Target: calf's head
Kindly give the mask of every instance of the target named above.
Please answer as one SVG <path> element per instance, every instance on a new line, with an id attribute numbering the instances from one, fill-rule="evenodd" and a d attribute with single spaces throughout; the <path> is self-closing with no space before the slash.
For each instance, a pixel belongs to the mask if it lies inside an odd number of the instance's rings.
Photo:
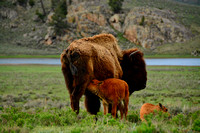
<path id="1" fill-rule="evenodd" d="M 99 87 L 103 82 L 104 81 L 99 81 L 95 79 L 91 81 L 87 87 L 89 91 L 96 92 L 99 88 Z"/>
<path id="2" fill-rule="evenodd" d="M 168 112 L 168 109 L 160 103 L 159 104 L 160 111 L 167 112 Z"/>

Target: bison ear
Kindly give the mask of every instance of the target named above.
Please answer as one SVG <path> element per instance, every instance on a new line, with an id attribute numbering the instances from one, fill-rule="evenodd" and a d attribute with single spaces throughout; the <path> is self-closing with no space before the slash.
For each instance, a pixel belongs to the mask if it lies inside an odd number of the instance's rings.
<path id="1" fill-rule="evenodd" d="M 162 109 L 163 107 L 161 103 L 159 103 L 160 108 Z"/>
<path id="2" fill-rule="evenodd" d="M 69 61 L 65 53 L 62 53 L 61 56 L 61 62 L 67 64 L 69 64 Z"/>
<path id="3" fill-rule="evenodd" d="M 75 52 L 70 55 L 70 56 L 72 63 L 78 59 L 79 57 L 80 59 L 80 56 L 78 52 Z"/>

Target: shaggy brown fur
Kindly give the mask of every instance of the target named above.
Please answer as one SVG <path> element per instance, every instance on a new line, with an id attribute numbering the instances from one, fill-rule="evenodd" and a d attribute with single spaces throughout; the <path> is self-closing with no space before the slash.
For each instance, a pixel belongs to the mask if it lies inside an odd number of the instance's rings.
<path id="1" fill-rule="evenodd" d="M 117 41 L 115 37 L 111 34 L 99 34 L 101 35 L 96 35 L 92 37 L 84 38 L 77 41 L 81 41 L 81 42 L 83 41 L 87 43 L 96 44 L 100 46 L 102 46 L 108 49 L 111 53 L 111 54 L 115 56 L 116 55 L 118 56 L 116 57 L 120 60 L 122 56 L 121 50 L 117 44 Z"/>
<path id="2" fill-rule="evenodd" d="M 122 79 L 126 81 L 128 83 L 129 87 L 129 91 L 130 95 L 135 91 L 137 91 L 145 88 L 146 86 L 147 77 L 146 66 L 143 56 L 143 53 L 136 48 L 132 48 L 132 49 L 125 50 L 122 52 L 123 56 L 121 63 L 120 62 L 123 71 L 123 75 Z"/>
<path id="3" fill-rule="evenodd" d="M 61 55 L 61 59 L 62 69 L 65 79 L 66 84 L 70 94 L 71 104 L 72 109 L 78 113 L 79 107 L 79 100 L 84 93 L 85 93 L 86 97 L 85 103 L 87 109 L 90 113 L 95 114 L 99 111 L 100 103 L 98 97 L 94 95 L 87 91 L 85 92 L 86 87 L 90 83 L 92 79 L 97 78 L 100 80 L 102 80 L 115 77 L 116 78 L 121 78 L 122 76 L 122 70 L 120 66 L 118 59 L 122 56 L 118 57 L 121 53 L 118 49 L 118 53 L 115 48 L 119 48 L 118 47 L 115 40 L 113 36 L 109 35 L 104 35 L 104 34 L 99 38 L 100 35 L 92 37 L 87 39 L 87 38 L 82 39 L 72 42 L 68 48 Z M 105 42 L 107 44 L 107 48 L 103 46 Z M 102 43 L 100 43 L 100 38 L 101 40 L 102 38 Z M 110 41 L 110 43 L 107 42 Z M 113 46 L 116 45 L 115 47 Z M 95 104 L 96 106 L 93 105 Z"/>
<path id="4" fill-rule="evenodd" d="M 168 112 L 168 109 L 160 103 L 158 105 L 154 105 L 149 103 L 146 103 L 142 105 L 140 112 L 140 118 L 143 122 L 145 120 L 144 116 L 149 114 L 152 113 L 156 113 L 154 112 L 155 110 L 159 111 Z"/>
<path id="5" fill-rule="evenodd" d="M 131 87 L 129 87 L 130 95 L 134 91 L 144 89 L 146 84 L 146 70 L 144 61 L 140 51 L 134 54 L 130 53 L 138 50 L 137 49 L 133 49 L 121 51 L 118 45 L 114 36 L 110 34 L 101 34 L 92 37 L 80 39 L 75 41 L 71 43 L 67 49 L 63 51 L 61 55 L 61 59 L 62 71 L 65 79 L 66 85 L 70 95 L 71 105 L 72 109 L 78 113 L 79 111 L 79 100 L 84 93 L 85 95 L 85 104 L 87 111 L 95 115 L 99 111 L 100 105 L 99 97 L 86 90 L 86 88 L 92 79 L 104 80 L 110 78 L 119 78 L 125 80 L 129 84 L 131 84 Z M 132 85 L 134 81 L 135 87 Z M 111 111 L 111 107 L 109 110 Z"/>
<path id="6" fill-rule="evenodd" d="M 129 93 L 128 84 L 124 81 L 119 79 L 111 78 L 103 81 L 99 81 L 95 79 L 87 86 L 88 90 L 90 91 L 101 98 L 103 100 L 104 110 L 104 114 L 108 113 L 108 105 L 111 104 L 112 106 L 112 111 L 111 111 L 114 118 L 116 118 L 117 106 L 120 111 L 121 115 L 121 119 L 123 119 L 123 114 L 125 114 L 125 118 L 126 118 L 128 111 Z M 121 104 L 122 100 L 124 104 L 124 105 Z"/>

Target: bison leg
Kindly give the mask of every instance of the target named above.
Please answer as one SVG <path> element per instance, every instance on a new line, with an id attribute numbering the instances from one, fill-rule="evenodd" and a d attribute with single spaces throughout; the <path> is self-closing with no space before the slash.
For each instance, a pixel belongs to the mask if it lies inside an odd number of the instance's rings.
<path id="1" fill-rule="evenodd" d="M 86 90 L 85 93 L 85 106 L 88 112 L 95 115 L 97 114 L 98 111 L 99 113 L 100 106 L 100 102 L 99 97 L 90 92 L 91 91 Z"/>
<path id="2" fill-rule="evenodd" d="M 73 97 L 75 96 L 71 95 L 70 94 L 71 107 L 74 112 L 76 112 L 76 114 L 79 114 L 79 99 Z"/>
<path id="3" fill-rule="evenodd" d="M 125 119 L 127 118 L 128 109 L 129 97 L 130 96 L 126 96 L 124 100 L 124 107 Z"/>
<path id="4" fill-rule="evenodd" d="M 104 113 L 105 116 L 108 112 L 108 106 L 107 102 L 103 100 Z"/>
<path id="5" fill-rule="evenodd" d="M 124 108 L 121 102 L 118 104 L 119 111 L 120 109 L 121 119 L 123 119 L 124 109 Z"/>
<path id="6" fill-rule="evenodd" d="M 80 85 L 76 86 L 76 87 L 70 96 L 71 102 L 71 108 L 74 109 L 72 110 L 76 112 L 76 114 L 79 114 L 79 101 L 82 96 L 85 92 L 86 86 L 84 85 Z"/>
<path id="7" fill-rule="evenodd" d="M 112 106 L 112 114 L 113 118 L 116 118 L 117 105 L 117 103 L 115 101 Z"/>
<path id="8" fill-rule="evenodd" d="M 112 113 L 112 104 L 109 104 L 108 107 L 108 113 Z M 118 118 L 118 115 L 116 111 L 116 118 Z M 117 109 L 118 111 L 118 108 Z"/>

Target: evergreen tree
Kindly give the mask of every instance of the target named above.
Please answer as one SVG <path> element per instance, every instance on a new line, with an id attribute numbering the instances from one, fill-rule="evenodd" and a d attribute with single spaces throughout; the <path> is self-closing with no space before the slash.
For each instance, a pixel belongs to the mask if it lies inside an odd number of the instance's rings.
<path id="1" fill-rule="evenodd" d="M 124 0 L 109 0 L 109 3 L 108 3 L 114 13 L 119 13 L 120 12 L 122 8 L 122 4 Z"/>
<path id="2" fill-rule="evenodd" d="M 35 1 L 33 0 L 29 0 L 29 4 L 32 8 L 35 4 Z"/>
<path id="3" fill-rule="evenodd" d="M 66 0 L 61 0 L 58 4 L 55 9 L 54 14 L 52 17 L 52 22 L 50 22 L 50 24 L 52 27 L 53 25 L 56 33 L 56 34 L 61 35 L 63 32 L 65 28 L 66 30 L 67 26 L 67 22 L 64 22 L 65 17 L 66 19 L 67 11 L 67 7 Z"/>
<path id="4" fill-rule="evenodd" d="M 143 16 L 142 15 L 141 21 L 139 25 L 144 26 L 145 17 Z"/>
<path id="5" fill-rule="evenodd" d="M 27 5 L 27 0 L 18 0 L 16 1 L 20 4 L 18 5 L 25 6 Z"/>

